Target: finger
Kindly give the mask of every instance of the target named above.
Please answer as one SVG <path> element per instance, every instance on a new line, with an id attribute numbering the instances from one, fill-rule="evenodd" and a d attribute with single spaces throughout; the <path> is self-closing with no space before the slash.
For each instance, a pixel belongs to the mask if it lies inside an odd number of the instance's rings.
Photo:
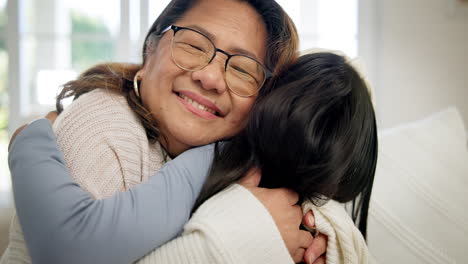
<path id="1" fill-rule="evenodd" d="M 300 247 L 305 249 L 309 248 L 312 244 L 314 239 L 311 233 L 307 231 L 303 230 L 300 230 L 299 241 L 300 244 L 299 245 Z"/>
<path id="2" fill-rule="evenodd" d="M 48 113 L 45 117 L 46 118 L 53 124 L 58 116 L 58 113 L 56 111 L 52 111 Z"/>
<path id="3" fill-rule="evenodd" d="M 305 214 L 303 218 L 303 222 L 305 226 L 311 228 L 315 227 L 315 219 L 312 209 Z"/>
<path id="4" fill-rule="evenodd" d="M 321 255 L 325 254 L 326 250 L 327 242 L 327 237 L 323 235 L 318 235 L 313 241 L 310 247 L 308 247 L 304 255 L 304 257 L 307 261 L 307 263 L 314 263 Z"/>
<path id="5" fill-rule="evenodd" d="M 298 248 L 292 257 L 293 257 L 294 262 L 296 263 L 300 263 L 304 258 L 305 249 L 303 248 Z"/>
<path id="6" fill-rule="evenodd" d="M 261 170 L 255 167 L 250 169 L 249 170 L 243 178 L 238 182 L 239 184 L 244 186 L 245 187 L 256 187 L 259 185 L 261 178 Z"/>
<path id="7" fill-rule="evenodd" d="M 326 255 L 323 255 L 321 256 L 314 262 L 311 264 L 325 264 L 326 262 Z"/>
<path id="8" fill-rule="evenodd" d="M 297 204 L 296 204 L 291 207 L 294 209 L 291 209 L 295 211 L 291 212 L 291 216 L 295 221 L 294 226 L 300 228 L 301 228 L 303 216 L 303 214 L 301 206 Z M 305 232 L 307 232 L 310 234 L 312 234 L 308 231 Z"/>
<path id="9" fill-rule="evenodd" d="M 24 125 L 17 129 L 12 136 L 9 143 L 8 147 L 8 151 L 9 151 L 12 144 L 17 136 L 27 125 L 28 124 Z"/>

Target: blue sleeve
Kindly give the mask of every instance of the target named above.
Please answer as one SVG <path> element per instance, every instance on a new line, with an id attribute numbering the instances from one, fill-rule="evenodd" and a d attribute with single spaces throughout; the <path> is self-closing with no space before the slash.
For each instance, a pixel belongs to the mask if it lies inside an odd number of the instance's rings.
<path id="1" fill-rule="evenodd" d="M 213 144 L 187 151 L 168 163 L 154 176 L 147 181 L 106 199 L 95 200 L 76 183 L 72 179 L 67 169 L 63 155 L 59 150 L 49 120 L 43 119 L 32 123 L 19 134 L 11 147 L 9 158 L 15 201 L 19 218 L 33 263 L 129 263 L 134 261 L 177 236 L 189 218 L 191 209 L 207 176 L 213 157 Z"/>

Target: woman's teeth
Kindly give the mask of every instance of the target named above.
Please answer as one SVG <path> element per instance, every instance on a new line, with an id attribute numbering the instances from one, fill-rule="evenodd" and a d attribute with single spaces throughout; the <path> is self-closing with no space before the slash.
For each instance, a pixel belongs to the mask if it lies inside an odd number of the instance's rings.
<path id="1" fill-rule="evenodd" d="M 207 107 L 203 105 L 202 105 L 195 101 L 185 96 L 186 95 L 179 94 L 180 97 L 195 107 L 201 110 L 207 111 L 208 112 L 214 115 L 216 115 L 216 112 L 214 110 Z"/>

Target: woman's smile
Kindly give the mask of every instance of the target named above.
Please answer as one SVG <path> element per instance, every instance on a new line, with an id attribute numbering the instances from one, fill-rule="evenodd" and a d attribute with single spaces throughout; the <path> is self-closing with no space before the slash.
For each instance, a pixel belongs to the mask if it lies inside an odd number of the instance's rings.
<path id="1" fill-rule="evenodd" d="M 188 91 L 182 91 L 180 92 L 176 92 L 179 100 L 186 108 L 188 110 L 194 114 L 202 118 L 210 120 L 219 118 L 223 116 L 221 110 L 214 103 L 207 99 L 195 93 Z"/>

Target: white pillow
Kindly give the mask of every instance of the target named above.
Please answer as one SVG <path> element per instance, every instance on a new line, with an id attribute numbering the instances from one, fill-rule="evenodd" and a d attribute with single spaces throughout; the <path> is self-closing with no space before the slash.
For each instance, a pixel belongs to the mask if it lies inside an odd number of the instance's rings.
<path id="1" fill-rule="evenodd" d="M 461 116 L 455 108 L 450 108 L 420 121 L 383 131 L 379 135 L 379 156 L 369 215 L 368 240 L 371 253 L 379 263 L 465 263 L 468 259 L 468 156 L 466 132 Z"/>

